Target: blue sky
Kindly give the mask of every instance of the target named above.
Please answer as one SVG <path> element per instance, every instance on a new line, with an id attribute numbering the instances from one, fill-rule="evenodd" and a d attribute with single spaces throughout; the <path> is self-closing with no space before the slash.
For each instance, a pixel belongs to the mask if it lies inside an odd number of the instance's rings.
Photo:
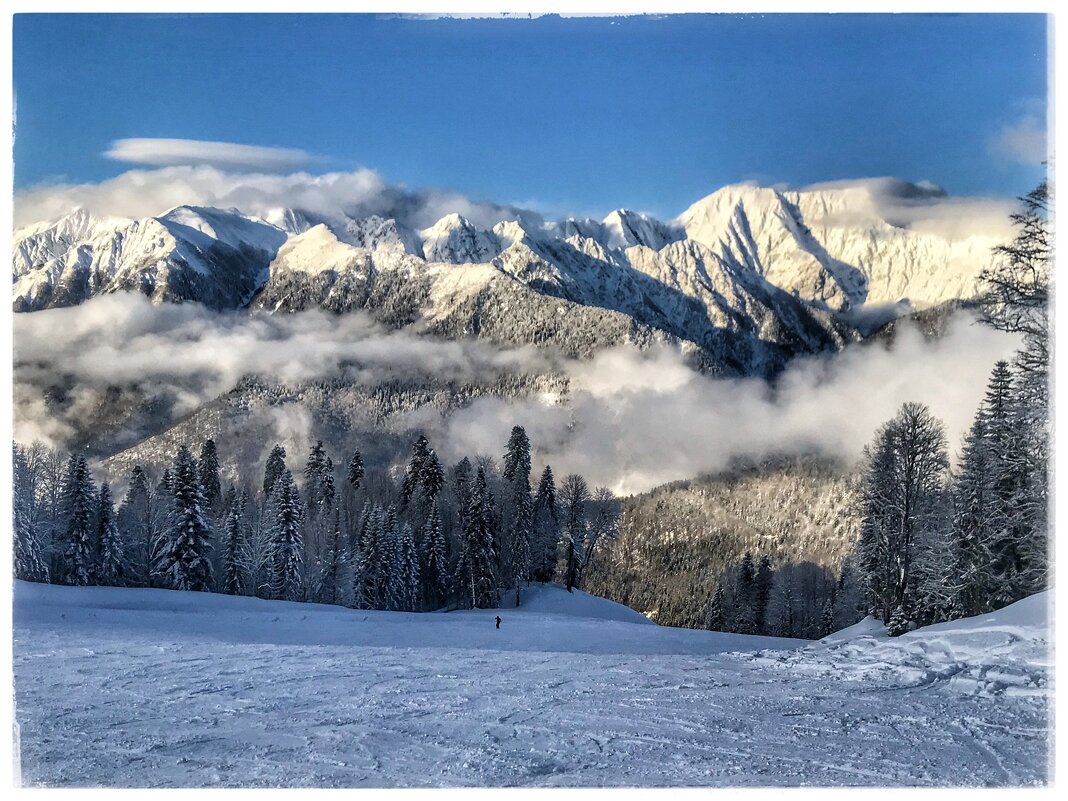
<path id="1" fill-rule="evenodd" d="M 1046 18 L 1040 15 L 714 16 L 466 21 L 349 16 L 22 15 L 14 17 L 14 78 L 17 118 L 14 152 L 16 189 L 47 182 L 97 182 L 137 166 L 104 156 L 115 140 L 130 138 L 196 139 L 296 149 L 316 157 L 299 166 L 313 172 L 369 167 L 409 187 L 448 187 L 480 199 L 531 205 L 558 212 L 599 213 L 620 205 L 669 216 L 724 184 L 744 180 L 791 184 L 886 175 L 937 182 L 954 194 L 1014 195 L 1026 192 L 1038 181 L 1047 89 Z"/>

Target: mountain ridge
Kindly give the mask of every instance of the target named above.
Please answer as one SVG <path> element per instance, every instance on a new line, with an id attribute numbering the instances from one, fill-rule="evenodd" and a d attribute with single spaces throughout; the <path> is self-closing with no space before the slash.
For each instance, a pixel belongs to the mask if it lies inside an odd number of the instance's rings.
<path id="1" fill-rule="evenodd" d="M 901 226 L 880 211 L 872 190 L 857 187 L 791 191 L 740 183 L 716 190 L 668 222 L 625 209 L 616 209 L 601 220 L 568 218 L 550 223 L 522 213 L 482 229 L 458 212 L 447 213 L 431 226 L 416 230 L 393 218 L 318 214 L 295 208 L 274 208 L 263 218 L 234 210 L 180 204 L 160 216 L 137 219 L 96 218 L 81 208 L 52 223 L 35 224 L 16 231 L 13 256 L 13 306 L 19 312 L 74 305 L 101 293 L 139 291 L 157 303 L 194 301 L 219 310 L 247 308 L 283 313 L 318 307 L 338 313 L 364 308 L 392 327 L 419 324 L 447 336 L 482 336 L 481 308 L 556 307 L 559 320 L 549 325 L 544 312 L 533 312 L 541 321 L 504 338 L 524 343 L 587 338 L 566 321 L 569 308 L 584 307 L 621 315 L 635 331 L 624 339 L 638 345 L 645 330 L 692 347 L 729 373 L 772 374 L 796 354 L 836 350 L 866 333 L 856 322 L 863 309 L 884 305 L 898 314 L 974 297 L 976 277 L 990 262 L 995 236 L 943 237 Z M 897 190 L 903 197 L 930 196 L 932 189 L 907 184 Z M 455 300 L 480 298 L 465 312 Z M 589 348 L 569 348 L 586 356 Z"/>

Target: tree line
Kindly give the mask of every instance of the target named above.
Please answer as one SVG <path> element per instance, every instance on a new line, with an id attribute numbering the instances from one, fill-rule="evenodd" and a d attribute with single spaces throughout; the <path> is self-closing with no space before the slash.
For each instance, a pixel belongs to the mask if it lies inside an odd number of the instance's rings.
<path id="1" fill-rule="evenodd" d="M 288 466 L 286 448 L 276 444 L 266 458 L 261 481 L 239 475 L 224 491 L 220 459 L 214 439 L 205 440 L 197 456 L 184 445 L 155 482 L 144 467 L 134 466 L 118 508 L 109 483 L 95 484 L 87 459 L 78 454 L 65 455 L 40 443 L 14 447 L 14 573 L 18 579 L 62 584 L 167 588 L 400 611 L 497 607 L 504 589 L 516 593 L 505 600 L 520 605 L 522 588 L 531 582 L 559 582 L 571 590 L 579 585 L 599 543 L 617 536 L 620 503 L 606 487 L 592 490 L 579 474 L 567 475 L 558 486 L 549 465 L 533 487 L 530 443 L 523 426 L 513 427 L 500 466 L 491 457 L 465 458 L 447 470 L 425 436 L 416 437 L 404 471 L 367 467 L 358 448 L 338 467 L 321 440 L 313 444 L 297 476 Z"/>

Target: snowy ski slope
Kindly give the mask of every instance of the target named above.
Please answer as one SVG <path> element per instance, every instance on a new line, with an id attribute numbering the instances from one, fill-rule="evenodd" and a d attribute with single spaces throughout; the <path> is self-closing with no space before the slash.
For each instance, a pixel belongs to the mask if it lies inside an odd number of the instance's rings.
<path id="1" fill-rule="evenodd" d="M 533 587 L 523 608 L 415 615 L 164 591 L 58 587 L 15 583 L 14 662 L 23 783 L 56 786 L 518 786 L 751 785 L 1027 785 L 1048 780 L 1049 713 L 1046 595 L 1036 596 L 992 615 L 931 627 L 891 641 L 871 620 L 817 643 L 664 628 L 617 604 L 555 587 Z"/>

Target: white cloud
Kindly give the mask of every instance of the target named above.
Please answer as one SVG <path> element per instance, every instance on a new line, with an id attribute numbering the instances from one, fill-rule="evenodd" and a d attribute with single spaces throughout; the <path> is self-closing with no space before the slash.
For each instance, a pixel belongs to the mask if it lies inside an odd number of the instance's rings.
<path id="1" fill-rule="evenodd" d="M 496 399 L 480 399 L 450 418 L 441 449 L 451 456 L 480 452 L 496 453 L 514 423 L 527 426 L 540 464 L 551 463 L 558 477 L 573 471 L 622 493 L 640 492 L 661 484 L 727 468 L 735 458 L 811 452 L 853 463 L 880 424 L 891 418 L 905 401 L 924 402 L 945 424 L 951 452 L 955 453 L 982 397 L 989 372 L 997 358 L 1009 358 L 1017 344 L 1014 337 L 989 329 L 962 315 L 941 340 L 927 340 L 913 328 L 903 327 L 891 348 L 876 344 L 854 346 L 833 358 L 806 358 L 793 363 L 773 387 L 761 379 L 713 379 L 686 369 L 678 352 L 664 349 L 641 353 L 628 349 L 602 352 L 590 362 L 569 362 L 573 391 L 567 407 L 548 406 L 535 400 L 509 403 Z"/>
<path id="2" fill-rule="evenodd" d="M 869 222 L 875 216 L 895 226 L 956 241 L 977 237 L 999 241 L 1009 241 L 1013 233 L 1009 217 L 1014 208 L 1015 200 L 1008 198 L 948 195 L 942 187 L 928 180 L 913 182 L 889 177 L 820 182 L 801 188 L 799 192 L 816 192 L 834 190 L 856 190 L 856 195 L 847 206 L 826 212 L 823 222 L 831 227 L 839 226 L 848 227 Z"/>
<path id="3" fill-rule="evenodd" d="M 369 169 L 313 175 L 306 172 L 282 174 L 228 172 L 213 166 L 174 166 L 151 170 L 132 170 L 97 184 L 65 184 L 40 186 L 17 191 L 14 200 L 14 220 L 16 228 L 43 221 L 56 219 L 80 207 L 96 215 L 136 218 L 159 215 L 181 204 L 237 208 L 248 214 L 264 216 L 273 209 L 289 207 L 332 218 L 342 212 L 357 217 L 375 214 L 394 218 L 414 229 L 427 228 L 448 213 L 458 212 L 483 228 L 505 219 L 514 219 L 522 212 L 510 206 L 477 202 L 455 192 L 440 190 L 412 190 L 386 183 L 378 173 Z"/>
<path id="4" fill-rule="evenodd" d="M 1048 159 L 1047 134 L 1045 122 L 1036 111 L 1027 111 L 1018 119 L 1001 127 L 991 140 L 990 149 L 992 154 L 1010 162 L 1029 165 L 1039 165 Z"/>
<path id="5" fill-rule="evenodd" d="M 285 315 L 213 313 L 193 304 L 153 306 L 140 295 L 110 295 L 74 307 L 15 316 L 15 433 L 20 442 L 39 436 L 61 444 L 77 427 L 84 409 L 99 403 L 104 387 L 135 382 L 171 399 L 175 415 L 188 411 L 232 388 L 247 373 L 290 384 L 340 374 L 367 385 L 394 378 L 434 377 L 452 381 L 473 381 L 503 371 L 564 372 L 571 382 L 566 402 L 540 396 L 514 400 L 486 396 L 444 418 L 437 406 L 425 406 L 390 425 L 424 431 L 447 462 L 479 454 L 499 454 L 513 424 L 525 425 L 534 445 L 537 465 L 551 464 L 558 477 L 574 471 L 620 492 L 638 492 L 665 482 L 726 468 L 734 458 L 807 451 L 852 462 L 879 426 L 909 399 L 926 403 L 946 424 L 951 449 L 956 450 L 979 402 L 994 361 L 1011 356 L 1017 340 L 960 316 L 941 339 L 929 340 L 905 326 L 890 348 L 878 343 L 854 346 L 834 357 L 814 357 L 794 362 L 773 386 L 759 379 L 715 379 L 690 371 L 678 350 L 618 348 L 584 361 L 563 360 L 535 348 L 501 349 L 484 342 L 431 340 L 406 332 L 385 332 L 360 314 L 336 316 L 318 312 Z M 284 420 L 267 420 L 268 429 L 290 432 L 286 441 L 303 453 L 312 427 L 307 415 L 295 408 Z M 44 401 L 53 383 L 72 386 L 82 393 L 58 419 Z"/>
<path id="6" fill-rule="evenodd" d="M 226 142 L 179 139 L 147 138 L 128 138 L 115 141 L 104 155 L 113 160 L 136 164 L 161 167 L 172 166 L 212 166 L 230 169 L 247 169 L 274 172 L 289 171 L 307 165 L 315 159 L 304 150 L 246 145 Z"/>

